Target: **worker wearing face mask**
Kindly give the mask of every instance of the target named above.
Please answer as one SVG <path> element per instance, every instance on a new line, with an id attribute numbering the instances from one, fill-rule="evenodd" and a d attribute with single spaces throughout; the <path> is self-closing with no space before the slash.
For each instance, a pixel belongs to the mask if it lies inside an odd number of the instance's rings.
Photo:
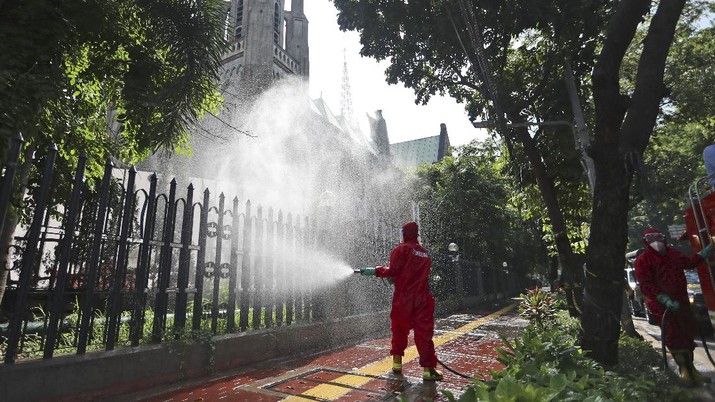
<path id="1" fill-rule="evenodd" d="M 668 311 L 663 334 L 665 344 L 678 365 L 681 378 L 686 384 L 691 385 L 702 382 L 710 382 L 710 379 L 697 371 L 693 364 L 694 337 L 697 332 L 697 323 L 691 309 L 687 292 L 687 282 L 683 269 L 692 269 L 700 263 L 711 254 L 713 247 L 711 243 L 698 253 L 688 256 L 675 249 L 667 246 L 665 237 L 661 231 L 651 228 L 644 232 L 643 241 L 647 249 L 635 260 L 635 273 L 640 285 L 640 289 L 646 297 L 647 307 L 658 322 L 662 322 L 663 312 Z"/>

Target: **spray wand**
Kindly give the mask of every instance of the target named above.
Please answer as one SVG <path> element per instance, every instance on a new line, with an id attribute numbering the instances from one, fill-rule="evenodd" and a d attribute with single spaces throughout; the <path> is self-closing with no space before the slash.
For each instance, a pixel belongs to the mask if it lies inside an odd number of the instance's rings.
<path id="1" fill-rule="evenodd" d="M 356 274 L 363 274 L 361 273 L 365 270 L 373 270 L 376 268 L 371 266 L 372 267 L 365 267 L 353 268 L 353 273 Z"/>
<path id="2" fill-rule="evenodd" d="M 353 268 L 353 273 L 356 274 L 362 275 L 364 271 L 371 272 L 373 273 L 371 274 L 365 274 L 368 276 L 375 276 L 375 271 L 376 267 L 375 267 L 369 266 L 371 267 L 367 267 Z M 394 284 L 394 278 L 389 277 L 387 278 L 381 278 L 383 283 L 387 286 L 390 286 Z"/>

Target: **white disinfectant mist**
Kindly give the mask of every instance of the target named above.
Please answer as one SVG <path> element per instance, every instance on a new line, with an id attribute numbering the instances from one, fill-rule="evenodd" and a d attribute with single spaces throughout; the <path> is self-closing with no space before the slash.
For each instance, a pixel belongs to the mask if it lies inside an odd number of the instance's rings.
<path id="1" fill-rule="evenodd" d="M 313 236 L 309 247 L 275 246 L 275 253 L 292 271 L 296 286 L 314 288 L 344 281 L 353 273 L 352 268 L 339 256 L 343 255 L 348 243 L 346 223 L 368 219 L 372 213 L 366 208 L 368 198 L 379 191 L 370 190 L 377 185 L 399 181 L 390 173 L 370 162 L 375 159 L 375 147 L 364 134 L 339 130 L 335 117 L 319 110 L 322 101 L 310 102 L 306 80 L 290 77 L 276 82 L 247 106 L 232 91 L 239 92 L 231 86 L 224 92 L 225 104 L 231 109 L 205 121 L 202 127 L 204 135 L 192 136 L 192 147 L 197 151 L 193 158 L 187 158 L 185 169 L 197 188 L 209 187 L 213 198 L 222 192 L 228 197 L 238 196 L 241 213 L 246 201 L 250 200 L 254 217 L 258 206 L 262 206 L 262 216 L 265 220 L 271 207 L 274 222 L 281 211 L 284 225 L 289 217 L 295 225 L 302 225 L 303 230 Z M 364 166 L 371 166 L 372 171 L 366 172 Z M 306 225 L 312 229 L 305 231 Z"/>

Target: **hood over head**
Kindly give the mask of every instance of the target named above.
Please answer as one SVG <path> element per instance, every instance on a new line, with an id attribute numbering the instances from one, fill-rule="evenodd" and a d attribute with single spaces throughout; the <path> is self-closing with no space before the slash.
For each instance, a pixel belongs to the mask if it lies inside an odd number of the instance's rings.
<path id="1" fill-rule="evenodd" d="M 662 234 L 662 233 L 659 229 L 655 228 L 647 228 L 643 233 L 643 239 L 642 239 L 645 245 L 647 245 L 650 243 L 645 240 L 646 235 L 654 233 L 658 233 Z"/>
<path id="2" fill-rule="evenodd" d="M 417 241 L 418 236 L 419 234 L 417 222 L 411 221 L 406 223 L 402 227 L 402 235 L 404 241 Z"/>

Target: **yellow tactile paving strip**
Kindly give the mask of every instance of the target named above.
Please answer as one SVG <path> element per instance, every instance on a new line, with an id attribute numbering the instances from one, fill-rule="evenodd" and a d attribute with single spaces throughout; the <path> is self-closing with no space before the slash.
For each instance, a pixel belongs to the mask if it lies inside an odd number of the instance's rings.
<path id="1" fill-rule="evenodd" d="M 379 376 L 384 374 L 392 369 L 392 356 L 388 357 L 363 367 L 355 372 L 358 375 L 347 374 L 331 381 L 334 384 L 340 384 L 352 387 L 359 387 L 374 379 L 367 376 Z M 454 330 L 446 332 L 433 338 L 435 348 L 459 337 L 490 321 L 491 321 L 515 308 L 518 304 L 512 304 L 486 316 L 480 318 Z M 321 384 L 302 393 L 301 395 L 317 398 L 324 400 L 334 400 L 349 392 L 350 388 L 342 387 L 337 385 L 325 384 Z M 405 354 L 403 357 L 403 364 L 418 357 L 418 353 L 415 346 L 411 346 L 405 350 Z M 282 400 L 283 402 L 304 401 L 308 399 L 297 395 L 288 397 Z"/>

